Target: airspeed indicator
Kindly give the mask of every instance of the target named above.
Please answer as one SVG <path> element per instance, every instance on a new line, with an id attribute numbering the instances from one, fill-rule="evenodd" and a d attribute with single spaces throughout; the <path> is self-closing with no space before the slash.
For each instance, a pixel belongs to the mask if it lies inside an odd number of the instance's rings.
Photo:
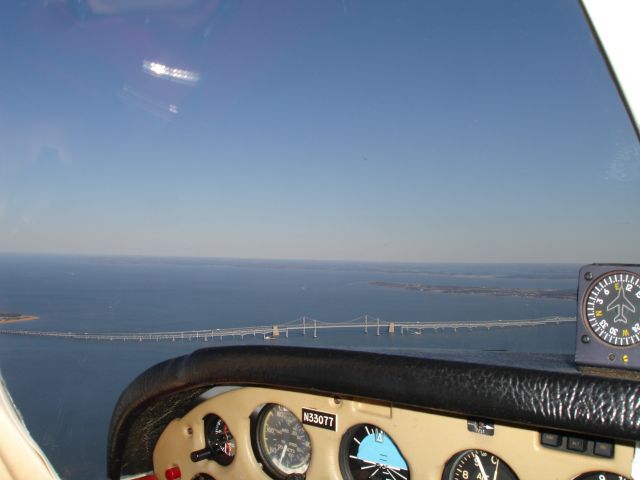
<path id="1" fill-rule="evenodd" d="M 254 437 L 254 450 L 266 471 L 272 478 L 281 479 L 304 477 L 309 466 L 311 457 L 311 446 L 310 439 L 303 425 L 290 410 L 280 404 L 267 404 L 260 412 L 255 422 Z"/>
<path id="2" fill-rule="evenodd" d="M 622 347 L 630 346 L 640 343 L 640 278 L 637 274 L 625 271 L 614 271 L 606 274 L 594 281 L 584 297 L 583 312 L 583 317 L 591 330 L 599 339 L 611 345 Z"/>

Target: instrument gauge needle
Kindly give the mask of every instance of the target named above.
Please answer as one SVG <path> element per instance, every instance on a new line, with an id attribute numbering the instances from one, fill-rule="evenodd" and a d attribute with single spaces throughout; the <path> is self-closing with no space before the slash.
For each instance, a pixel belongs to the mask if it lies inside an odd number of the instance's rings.
<path id="1" fill-rule="evenodd" d="M 494 470 L 493 480 L 496 480 L 497 478 L 498 471 L 499 467 L 499 463 L 500 461 L 501 460 L 497 459 L 496 463 L 495 472 Z"/>
<path id="2" fill-rule="evenodd" d="M 284 457 L 289 446 L 285 445 L 282 452 L 280 457 L 279 462 L 280 463 L 282 464 Z"/>
<path id="3" fill-rule="evenodd" d="M 474 455 L 480 469 L 483 479 L 484 480 L 489 480 L 489 478 L 485 471 L 484 467 L 478 455 L 474 453 Z"/>

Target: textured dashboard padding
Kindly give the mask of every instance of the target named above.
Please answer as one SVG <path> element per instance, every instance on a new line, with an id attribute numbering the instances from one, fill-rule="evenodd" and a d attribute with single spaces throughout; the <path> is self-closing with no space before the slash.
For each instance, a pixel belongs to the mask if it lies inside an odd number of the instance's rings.
<path id="1" fill-rule="evenodd" d="M 122 475 L 152 470 L 151 453 L 160 434 L 168 423 L 191 409 L 198 396 L 214 385 L 253 385 L 385 401 L 408 407 L 476 417 L 523 425 L 564 430 L 621 440 L 640 440 L 640 380 L 631 378 L 626 379 L 582 373 L 575 369 L 567 356 L 505 355 L 495 362 L 496 355 L 456 353 L 457 357 L 436 352 L 422 356 L 406 356 L 358 351 L 312 348 L 265 346 L 239 346 L 203 349 L 156 365 L 137 377 L 122 394 L 113 413 L 109 432 L 107 473 L 109 478 L 118 479 Z"/>

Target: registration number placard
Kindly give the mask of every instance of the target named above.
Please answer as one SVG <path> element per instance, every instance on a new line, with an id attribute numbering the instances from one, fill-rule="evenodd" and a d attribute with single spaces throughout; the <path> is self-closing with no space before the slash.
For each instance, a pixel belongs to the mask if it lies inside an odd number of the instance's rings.
<path id="1" fill-rule="evenodd" d="M 302 420 L 303 424 L 309 425 L 334 431 L 337 431 L 337 416 L 334 414 L 323 412 L 314 409 L 304 408 L 302 410 Z"/>

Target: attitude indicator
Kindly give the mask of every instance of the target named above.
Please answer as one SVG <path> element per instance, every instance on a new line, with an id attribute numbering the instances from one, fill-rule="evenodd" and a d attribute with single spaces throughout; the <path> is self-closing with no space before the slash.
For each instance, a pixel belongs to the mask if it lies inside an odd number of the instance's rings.
<path id="1" fill-rule="evenodd" d="M 366 479 L 379 480 L 409 480 L 410 476 L 408 465 L 395 443 L 385 431 L 371 424 L 360 424 L 349 429 L 343 438 L 341 446 L 341 464 L 344 477 L 350 480 L 362 480 Z"/>

